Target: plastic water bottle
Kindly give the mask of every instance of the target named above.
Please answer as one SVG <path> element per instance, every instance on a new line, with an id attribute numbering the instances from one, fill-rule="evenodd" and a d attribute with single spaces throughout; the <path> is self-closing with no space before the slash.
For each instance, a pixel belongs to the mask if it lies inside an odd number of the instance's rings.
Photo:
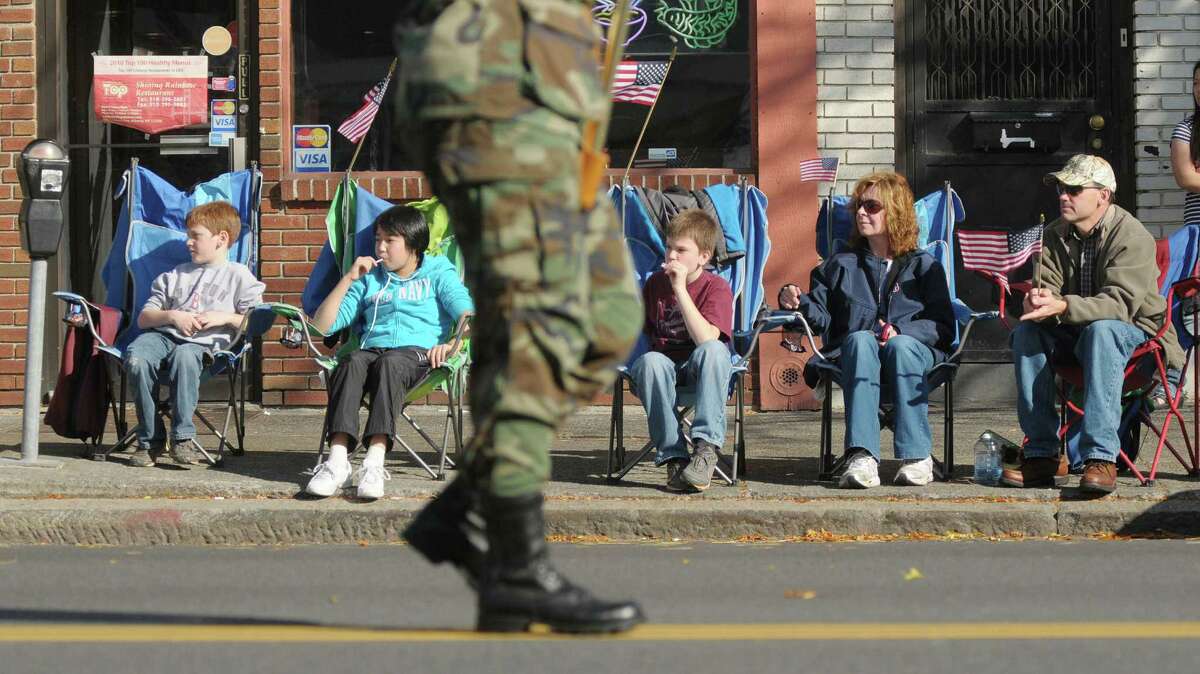
<path id="1" fill-rule="evenodd" d="M 994 486 L 998 484 L 1001 473 L 1002 451 L 1003 438 L 988 430 L 981 434 L 974 447 L 974 482 L 983 485 Z"/>

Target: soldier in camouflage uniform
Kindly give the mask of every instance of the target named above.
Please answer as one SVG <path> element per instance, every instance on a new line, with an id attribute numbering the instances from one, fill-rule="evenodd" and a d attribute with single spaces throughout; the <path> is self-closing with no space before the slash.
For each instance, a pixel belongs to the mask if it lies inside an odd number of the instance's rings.
<path id="1" fill-rule="evenodd" d="M 416 0 L 420 8 L 396 30 L 400 64 L 396 82 L 397 130 L 421 160 L 435 195 L 446 204 L 466 260 L 467 279 L 478 310 L 473 325 L 470 401 L 475 428 L 461 475 L 413 521 L 404 536 L 431 561 L 457 565 L 479 592 L 479 630 L 523 631 L 536 621 L 562 631 L 615 631 L 627 629 L 644 620 L 635 602 L 602 602 L 566 580 L 547 562 L 541 492 L 550 472 L 549 447 L 562 420 L 606 386 L 640 332 L 642 311 L 624 241 L 610 203 L 602 195 L 592 209 L 581 208 L 580 151 L 586 121 L 606 123 L 609 104 L 599 78 L 599 36 L 585 0 Z"/>

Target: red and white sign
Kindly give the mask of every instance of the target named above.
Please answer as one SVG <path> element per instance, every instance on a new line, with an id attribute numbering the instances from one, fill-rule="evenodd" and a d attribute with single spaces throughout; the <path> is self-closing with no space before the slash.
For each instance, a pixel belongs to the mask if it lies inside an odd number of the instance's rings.
<path id="1" fill-rule="evenodd" d="M 186 126 L 205 124 L 208 118 L 207 77 L 207 56 L 94 56 L 93 98 L 96 117 L 101 121 L 128 127 L 152 134 Z"/>

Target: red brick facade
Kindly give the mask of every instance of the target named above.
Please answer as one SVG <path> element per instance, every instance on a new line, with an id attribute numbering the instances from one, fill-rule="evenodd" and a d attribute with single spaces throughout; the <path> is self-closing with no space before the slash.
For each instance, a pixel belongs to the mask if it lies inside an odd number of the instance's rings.
<path id="1" fill-rule="evenodd" d="M 35 110 L 36 81 L 34 59 L 35 26 L 33 0 L 0 0 L 0 406 L 16 406 L 22 404 L 22 397 L 27 317 L 29 258 L 21 248 L 17 220 L 22 195 L 17 176 L 18 154 L 37 134 Z"/>

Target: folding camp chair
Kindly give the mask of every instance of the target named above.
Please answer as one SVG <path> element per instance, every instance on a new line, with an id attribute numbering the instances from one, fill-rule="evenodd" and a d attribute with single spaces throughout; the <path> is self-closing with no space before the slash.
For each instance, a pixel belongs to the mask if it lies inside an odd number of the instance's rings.
<path id="1" fill-rule="evenodd" d="M 719 455 L 717 474 L 731 486 L 745 473 L 745 439 L 744 434 L 745 380 L 761 327 L 756 321 L 763 298 L 762 276 L 770 250 L 770 242 L 767 236 L 766 198 L 758 189 L 743 182 L 736 186 L 716 185 L 704 189 L 705 195 L 712 200 L 724 232 L 728 263 L 715 271 L 732 286 L 735 307 L 733 342 L 730 346 L 733 365 L 728 396 L 734 399 L 734 447 L 730 456 Z M 622 216 L 626 240 L 631 253 L 639 287 L 661 266 L 665 255 L 665 240 L 633 189 L 627 186 L 611 188 L 610 196 Z M 629 368 L 648 348 L 644 335 L 625 364 L 619 368 L 613 394 L 608 455 L 607 476 L 610 481 L 618 481 L 657 448 L 648 441 L 632 458 L 628 458 L 624 440 L 624 398 L 627 385 L 632 394 L 632 381 Z M 676 389 L 676 415 L 686 431 L 680 434 L 690 445 L 690 416 L 693 411 L 695 390 L 687 385 Z"/>
<path id="2" fill-rule="evenodd" d="M 1169 381 L 1161 338 L 1172 323 L 1186 356 L 1182 372 L 1191 364 L 1196 369 L 1195 346 L 1199 317 L 1195 304 L 1200 294 L 1200 226 L 1190 225 L 1180 229 L 1168 238 L 1157 242 L 1157 260 L 1160 271 L 1159 287 L 1167 302 L 1167 317 L 1157 333 L 1134 350 L 1123 371 L 1122 411 L 1117 434 L 1124 442 L 1118 453 L 1120 462 L 1145 486 L 1154 485 L 1164 447 L 1170 451 L 1190 476 L 1200 476 L 1200 431 L 1196 430 L 1198 402 L 1195 395 L 1196 380 L 1193 375 L 1193 432 L 1189 434 L 1180 406 L 1184 388 Z M 1073 355 L 1056 353 L 1052 360 L 1055 373 L 1059 381 L 1058 394 L 1061 407 L 1059 437 L 1062 451 L 1066 453 L 1083 414 L 1082 402 L 1072 392 L 1083 390 L 1083 371 Z M 1148 428 L 1158 439 L 1149 471 L 1145 474 L 1135 466 L 1140 427 Z M 1156 391 L 1161 391 L 1167 407 L 1161 424 L 1155 425 L 1152 415 L 1155 407 L 1153 400 Z M 1167 438 L 1173 419 L 1178 420 L 1184 443 L 1183 453 Z"/>
<path id="3" fill-rule="evenodd" d="M 949 293 L 957 325 L 957 332 L 950 354 L 945 361 L 936 364 L 926 375 L 929 393 L 944 387 L 943 423 L 944 449 L 942 462 L 934 459 L 936 475 L 945 481 L 951 478 L 954 467 L 954 402 L 953 385 L 969 335 L 976 321 L 996 319 L 998 312 L 973 312 L 955 293 L 953 233 L 955 224 L 966 216 L 961 200 L 947 181 L 942 190 L 929 194 L 917 202 L 916 209 L 919 228 L 918 245 L 931 253 L 941 262 L 946 273 Z M 840 368 L 836 360 L 828 359 L 818 348 L 810 327 L 800 312 L 776 311 L 764 317 L 764 331 L 782 327 L 803 330 L 815 357 L 807 365 L 817 373 L 822 395 L 820 454 L 818 480 L 831 480 L 843 467 L 845 456 L 835 461 L 832 446 L 832 387 Z M 839 196 L 823 204 L 817 222 L 818 251 L 824 257 L 844 249 L 849 239 L 853 221 L 849 197 Z M 881 427 L 892 427 L 893 408 L 886 403 L 881 409 Z M 805 348 L 785 338 L 783 346 L 800 353 Z"/>
<path id="4" fill-rule="evenodd" d="M 309 313 L 315 312 L 342 274 L 342 270 L 359 255 L 374 249 L 373 224 L 377 216 L 393 205 L 347 179 L 339 185 L 326 220 L 329 236 L 303 294 L 304 309 L 280 303 L 271 305 L 273 311 L 289 323 L 281 342 L 291 348 L 305 348 L 320 368 L 323 384 L 337 365 L 340 357 L 358 348 L 356 340 L 349 336 L 334 355 L 327 355 L 312 341 L 316 338 L 331 348 L 337 343 L 339 335 L 325 335 L 315 328 L 308 319 Z M 431 478 L 441 480 L 445 478 L 445 470 L 456 465 L 448 455 L 452 435 L 456 456 L 460 455 L 464 444 L 462 400 L 470 365 L 469 316 L 464 316 L 443 339 L 455 346 L 455 354 L 442 366 L 432 370 L 408 391 L 398 413 L 437 454 L 438 467 L 436 471 L 404 440 L 397 428 L 391 436 Z M 463 269 L 462 256 L 444 208 L 434 198 L 408 204 L 423 212 L 430 227 L 430 243 L 425 254 L 447 256 L 462 276 Z M 409 406 L 436 391 L 447 396 L 447 408 L 441 443 L 436 442 L 408 412 Z M 319 442 L 316 466 L 306 472 L 310 474 L 323 462 L 328 446 L 327 421 Z"/>
<path id="5" fill-rule="evenodd" d="M 106 304 L 123 312 L 125 323 L 114 344 L 101 339 L 89 301 L 77 294 L 68 292 L 53 293 L 67 304 L 68 320 L 86 324 L 117 375 L 118 383 L 108 392 L 120 401 L 116 408 L 116 423 L 121 439 L 109 448 L 95 448 L 91 457 L 102 461 L 113 452 L 130 448 L 136 439 L 126 420 L 126 394 L 123 352 L 141 332 L 135 318 L 149 297 L 151 284 L 157 276 L 190 259 L 186 245 L 186 216 L 194 206 L 218 200 L 229 201 L 239 213 L 243 225 L 236 241 L 230 245 L 229 259 L 256 268 L 262 174 L 255 165 L 246 170 L 225 174 L 182 192 L 145 168 L 134 158 L 118 189 L 117 198 L 124 197 L 113 244 L 101 274 L 107 288 Z M 235 456 L 244 452 L 246 384 L 244 374 L 254 340 L 269 328 L 275 314 L 257 308 L 246 313 L 236 337 L 228 349 L 214 353 L 201 374 L 201 381 L 225 379 L 228 389 L 224 401 L 225 419 L 220 432 L 198 407 L 196 417 L 220 440 L 215 457 L 197 441 L 202 455 L 213 466 L 221 463 L 227 445 Z M 169 404 L 161 400 L 155 413 L 169 413 Z M 233 421 L 236 443 L 229 436 L 229 423 Z"/>

